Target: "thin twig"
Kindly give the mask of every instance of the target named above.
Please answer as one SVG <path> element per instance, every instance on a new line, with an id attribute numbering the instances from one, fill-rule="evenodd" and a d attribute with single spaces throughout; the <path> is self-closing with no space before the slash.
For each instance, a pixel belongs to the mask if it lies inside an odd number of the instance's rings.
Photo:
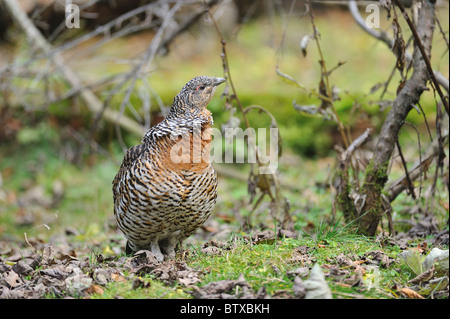
<path id="1" fill-rule="evenodd" d="M 371 134 L 372 130 L 371 128 L 367 128 L 364 132 L 364 133 L 354 140 L 350 146 L 341 154 L 341 161 L 346 162 L 348 162 L 352 156 L 355 151 L 364 144 L 371 138 Z"/>
<path id="2" fill-rule="evenodd" d="M 47 54 L 52 51 L 52 47 L 46 40 L 18 4 L 15 0 L 5 0 L 4 2 L 11 15 L 26 34 L 29 41 Z M 107 109 L 104 113 L 104 118 L 115 123 L 118 121 L 122 127 L 132 132 L 142 135 L 144 131 L 141 125 L 133 120 L 125 116 L 120 116 L 119 112 Z M 80 88 L 84 87 L 81 80 L 68 66 L 62 57 L 59 53 L 55 53 L 52 59 L 55 65 L 59 68 L 69 84 L 73 87 Z M 102 103 L 93 92 L 85 88 L 80 93 L 81 97 L 85 102 L 89 109 L 94 112 L 99 112 L 102 108 Z"/>
<path id="3" fill-rule="evenodd" d="M 253 163 L 250 163 L 251 167 L 249 181 L 261 190 L 263 198 L 267 193 L 275 207 L 275 214 L 273 214 L 271 209 L 272 216 L 281 223 L 282 227 L 287 228 L 291 227 L 290 223 L 291 219 L 288 212 L 286 199 L 282 196 L 280 184 L 275 172 L 263 174 L 259 171 L 255 176 Z M 251 128 L 250 123 L 246 114 L 246 111 L 256 107 L 254 106 L 245 109 L 239 98 L 233 81 L 231 75 L 226 46 L 226 42 L 215 19 L 212 14 L 208 11 L 210 17 L 213 22 L 220 39 L 222 46 L 222 56 L 224 75 L 227 80 L 228 84 L 231 88 L 232 94 L 232 99 L 235 100 L 242 115 L 246 129 Z M 260 170 L 264 166 L 259 159 L 258 148 L 255 142 L 253 143 L 254 137 L 251 129 L 249 132 L 248 138 L 252 143 L 247 142 L 247 145 L 251 144 L 255 146 L 255 158 Z M 280 217 L 280 213 L 284 214 L 281 221 L 275 217 Z M 255 205 L 259 205 L 262 199 L 259 199 Z M 253 189 L 251 192 L 249 186 L 249 190 L 253 199 Z M 274 193 L 271 192 L 273 187 Z"/>
<path id="4" fill-rule="evenodd" d="M 449 51 L 449 41 L 443 29 L 439 19 L 438 18 L 436 14 L 436 11 L 435 14 L 435 20 L 437 24 L 441 34 L 447 46 L 447 51 Z"/>
<path id="5" fill-rule="evenodd" d="M 397 138 L 396 143 L 396 144 L 403 167 L 404 167 L 406 180 L 409 192 L 413 199 L 416 199 L 416 194 L 415 196 L 414 188 L 411 181 L 406 163 L 406 162 L 403 155 L 401 147 Z"/>
<path id="6" fill-rule="evenodd" d="M 449 108 L 448 101 L 444 95 L 437 81 L 435 76 L 428 56 L 426 53 L 421 40 L 414 25 L 409 16 L 402 5 L 399 0 L 393 0 L 400 9 L 406 21 L 412 32 L 415 42 L 421 53 L 423 59 L 425 63 L 430 77 L 433 83 L 435 88 L 437 91 L 446 110 L 447 114 L 450 114 Z"/>
<path id="7" fill-rule="evenodd" d="M 47 40 L 44 39 L 40 33 L 35 27 L 36 31 L 31 31 L 31 29 L 27 28 L 28 31 L 27 35 L 32 43 L 36 42 L 38 47 L 45 47 L 46 49 L 40 54 L 33 55 L 33 58 L 23 62 L 8 65 L 2 69 L 0 69 L 0 74 L 12 68 L 26 67 L 37 60 L 46 59 L 51 59 L 55 56 L 57 56 L 63 52 L 75 47 L 99 35 L 110 35 L 106 38 L 112 38 L 110 33 L 112 28 L 113 28 L 124 21 L 141 13 L 149 10 L 157 5 L 157 3 L 151 3 L 132 10 L 105 24 L 96 28 L 96 29 L 73 40 L 65 43 L 58 47 L 52 47 Z M 15 0 L 5 0 L 6 5 L 16 6 Z M 19 25 L 28 25 L 28 23 L 23 20 L 23 16 L 21 15 Z M 16 18 L 17 8 L 15 8 L 11 16 Z M 42 44 L 46 41 L 46 45 Z M 24 15 L 29 20 L 26 14 Z"/>
<path id="8" fill-rule="evenodd" d="M 361 28 L 372 36 L 382 41 L 391 49 L 394 45 L 394 41 L 387 33 L 383 31 L 379 31 L 374 28 L 372 28 L 368 27 L 365 21 L 359 12 L 357 2 L 354 0 L 350 0 L 348 3 L 349 10 L 352 15 L 354 19 Z"/>
<path id="9" fill-rule="evenodd" d="M 349 173 L 348 171 L 351 164 L 351 158 L 354 152 L 364 144 L 371 139 L 371 128 L 367 128 L 364 133 L 354 140 L 350 146 L 340 155 L 338 165 L 338 171 L 336 175 L 335 182 L 336 196 L 334 206 L 336 202 L 340 205 L 343 211 L 345 219 L 348 222 L 354 221 L 358 214 L 357 209 L 355 203 L 351 197 L 348 177 Z"/>
<path id="10" fill-rule="evenodd" d="M 209 15 L 213 22 L 217 32 L 221 40 L 222 48 L 222 54 L 221 56 L 223 60 L 223 65 L 226 79 L 229 86 L 230 86 L 233 93 L 233 98 L 236 102 L 243 117 L 246 128 L 251 128 L 249 121 L 246 115 L 245 110 L 236 92 L 237 92 L 234 85 L 231 75 L 226 48 L 226 42 L 221 32 L 219 27 L 212 14 L 208 11 Z M 257 150 L 255 150 L 256 160 L 260 166 L 259 156 Z M 251 131 L 249 133 L 249 139 L 252 140 L 254 138 Z"/>
<path id="11" fill-rule="evenodd" d="M 173 40 L 176 37 L 182 33 L 189 29 L 190 26 L 194 23 L 203 15 L 208 12 L 209 8 L 210 8 L 216 4 L 220 0 L 208 0 L 210 1 L 205 1 L 204 5 L 202 7 L 198 9 L 188 18 L 175 30 L 168 35 L 162 42 L 161 44 L 161 48 L 167 50 L 168 46 Z"/>
<path id="12" fill-rule="evenodd" d="M 348 148 L 349 144 L 348 138 L 345 133 L 345 129 L 342 123 L 339 118 L 339 116 L 333 102 L 331 88 L 329 82 L 329 77 L 324 58 L 320 44 L 319 37 L 320 35 L 317 28 L 315 24 L 314 15 L 312 8 L 311 0 L 308 0 L 309 4 L 309 11 L 311 22 L 313 27 L 314 37 L 319 55 L 320 61 L 319 60 L 322 70 L 322 75 L 325 79 L 327 97 L 331 98 L 330 105 L 332 109 L 338 125 L 339 129 L 345 148 Z"/>
<path id="13" fill-rule="evenodd" d="M 358 9 L 357 2 L 353 0 L 348 1 L 348 5 L 350 12 L 357 23 L 361 28 L 375 38 L 381 41 L 387 45 L 391 51 L 394 44 L 394 41 L 386 32 L 382 31 L 378 31 L 373 28 L 369 28 L 366 24 L 365 21 L 360 14 Z M 439 71 L 433 69 L 433 73 L 437 82 L 446 89 L 447 92 L 449 92 L 449 80 L 444 77 Z M 412 60 L 412 56 L 409 52 L 405 52 L 405 57 L 408 64 Z"/>

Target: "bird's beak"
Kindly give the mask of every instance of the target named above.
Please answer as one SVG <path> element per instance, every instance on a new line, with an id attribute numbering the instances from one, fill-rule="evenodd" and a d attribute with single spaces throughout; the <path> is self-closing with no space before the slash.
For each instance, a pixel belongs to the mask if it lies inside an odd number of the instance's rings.
<path id="1" fill-rule="evenodd" d="M 217 86 L 221 84 L 222 83 L 226 82 L 226 79 L 219 77 L 215 77 L 214 80 L 213 84 L 215 85 L 213 86 Z"/>

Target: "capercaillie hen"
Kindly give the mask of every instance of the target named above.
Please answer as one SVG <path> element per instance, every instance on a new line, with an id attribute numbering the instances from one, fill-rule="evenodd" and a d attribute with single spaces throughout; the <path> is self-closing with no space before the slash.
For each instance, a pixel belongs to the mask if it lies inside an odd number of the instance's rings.
<path id="1" fill-rule="evenodd" d="M 127 238 L 126 253 L 128 254 L 143 249 L 151 250 L 159 260 L 163 260 L 165 256 L 172 259 L 175 255 L 175 250 L 183 240 L 192 235 L 209 217 L 215 205 L 217 194 L 217 176 L 209 160 L 212 118 L 211 112 L 206 108 L 218 85 L 226 81 L 222 78 L 201 76 L 189 81 L 175 97 L 172 105 L 165 119 L 148 130 L 144 136 L 141 144 L 131 147 L 126 153 L 120 168 L 113 181 L 114 214 L 118 226 Z"/>

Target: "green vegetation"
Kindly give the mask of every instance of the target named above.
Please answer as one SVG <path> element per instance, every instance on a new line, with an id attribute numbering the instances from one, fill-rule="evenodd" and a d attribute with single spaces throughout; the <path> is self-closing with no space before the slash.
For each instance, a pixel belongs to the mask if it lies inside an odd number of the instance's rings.
<path id="1" fill-rule="evenodd" d="M 303 158 L 302 165 L 309 171 L 317 171 L 317 178 L 312 179 L 294 172 L 295 168 L 283 167 L 286 175 L 292 172 L 298 182 L 299 191 L 286 189 L 285 193 L 291 202 L 295 228 L 300 236 L 296 238 L 273 237 L 257 241 L 251 240 L 253 232 L 242 233 L 236 215 L 236 203 L 244 203 L 248 200 L 246 184 L 232 179 L 220 179 L 219 201 L 213 219 L 220 222 L 218 228 L 223 227 L 230 229 L 231 233 L 222 240 L 225 248 L 214 254 L 202 251 L 204 241 L 200 237 L 204 236 L 215 239 L 202 230 L 184 246 L 185 251 L 178 258 L 185 261 L 187 265 L 200 273 L 199 287 L 221 280 L 237 280 L 241 274 L 255 291 L 263 287 L 269 296 L 293 296 L 293 279 L 298 268 L 311 266 L 316 263 L 322 266 L 334 298 L 403 298 L 397 287 L 407 286 L 406 282 L 416 276 L 396 257 L 403 249 L 397 243 L 387 244 L 381 241 L 354 235 L 350 227 L 346 227 L 340 218 L 332 224 L 328 223 L 332 201 L 329 192 L 315 183 L 327 176 L 317 168 L 324 164 Z M 7 189 L 6 205 L 2 205 L 0 217 L 0 234 L 2 238 L 13 237 L 17 247 L 26 247 L 25 236 L 57 245 L 60 234 L 75 229 L 76 233 L 64 240 L 76 251 L 78 259 L 88 259 L 94 268 L 109 265 L 95 257 L 99 255 L 110 260 L 119 260 L 123 255 L 124 238 L 115 226 L 112 216 L 112 203 L 109 186 L 117 168 L 116 163 L 109 158 L 97 155 L 82 169 L 61 159 L 55 148 L 60 142 L 51 129 L 43 130 L 38 126 L 33 134 L 22 133 L 19 144 L 1 147 L 0 151 L 4 159 L 0 164 L 0 170 L 3 175 L 3 189 Z M 125 268 L 119 280 L 108 283 L 90 294 L 91 298 L 192 298 L 192 289 L 174 281 L 168 284 L 163 282 L 151 274 L 132 274 Z M 34 205 L 20 200 L 21 196 L 36 185 L 42 185 L 45 190 L 45 196 L 52 197 L 52 186 L 55 180 L 60 180 L 64 186 L 64 197 L 58 207 L 53 209 L 39 208 L 31 221 L 26 221 Z M 271 218 L 265 208 L 256 213 L 255 219 L 263 224 L 271 224 Z M 370 252 L 380 252 L 387 258 L 369 264 Z M 244 204 L 238 211 L 244 216 L 248 214 L 250 206 Z M 409 200 L 405 197 L 396 211 L 400 212 Z M 418 239 L 407 244 L 411 249 L 423 241 Z M 36 158 L 40 158 L 46 165 L 36 166 Z M 345 264 L 340 260 L 345 257 L 355 264 Z M 48 295 L 49 299 L 61 296 Z M 25 212 L 18 203 L 25 205 Z M 432 236 L 424 241 L 432 242 Z M 80 299 L 87 294 L 79 294 Z M 277 232 L 275 224 L 272 231 Z M 141 284 L 135 285 L 137 279 Z M 299 197 L 300 192 L 306 195 Z"/>

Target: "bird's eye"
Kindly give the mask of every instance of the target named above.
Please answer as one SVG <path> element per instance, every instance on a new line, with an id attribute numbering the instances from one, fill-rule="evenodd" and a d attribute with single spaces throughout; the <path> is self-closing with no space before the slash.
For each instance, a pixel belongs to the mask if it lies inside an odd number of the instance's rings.
<path id="1" fill-rule="evenodd" d="M 204 90 L 206 86 L 204 85 L 198 85 L 195 91 L 200 91 Z"/>

